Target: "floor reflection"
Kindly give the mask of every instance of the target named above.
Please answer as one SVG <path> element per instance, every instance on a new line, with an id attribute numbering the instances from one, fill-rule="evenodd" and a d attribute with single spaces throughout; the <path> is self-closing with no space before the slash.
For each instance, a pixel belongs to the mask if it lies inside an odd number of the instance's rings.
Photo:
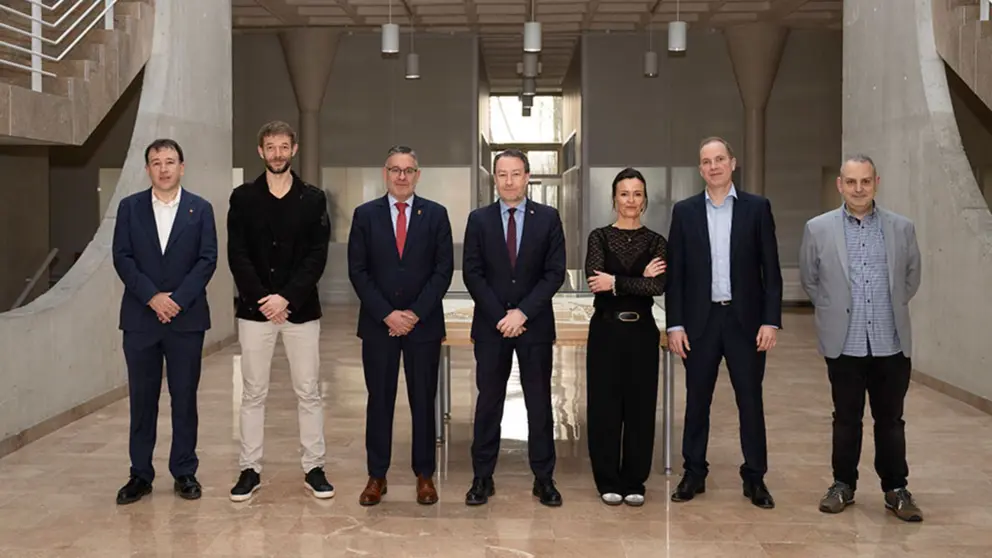
<path id="1" fill-rule="evenodd" d="M 240 374 L 236 346 L 206 359 L 200 394 L 200 473 L 205 497 L 192 503 L 174 497 L 166 469 L 170 432 L 167 395 L 162 400 L 156 466 L 162 474 L 151 497 L 125 509 L 114 506 L 114 494 L 127 475 L 128 401 L 114 404 L 0 460 L 0 557 L 239 556 L 450 556 L 454 557 L 603 556 L 609 557 L 722 556 L 989 556 L 992 534 L 992 418 L 914 383 L 906 403 L 911 487 L 928 518 L 924 525 L 903 524 L 884 511 L 874 472 L 872 431 L 866 427 L 858 503 L 837 517 L 818 513 L 816 503 L 830 480 L 830 396 L 823 363 L 814 350 L 810 315 L 787 315 L 778 346 L 769 359 L 765 393 L 771 471 L 766 479 L 779 507 L 770 511 L 756 509 L 742 496 L 737 471 L 741 456 L 733 394 L 725 375 L 721 377 L 713 405 L 709 459 L 712 470 L 706 494 L 685 505 L 674 505 L 666 497 L 679 479 L 663 475 L 660 405 L 654 467 L 644 508 L 602 506 L 592 484 L 584 433 L 585 352 L 575 348 L 556 348 L 552 391 L 558 456 L 556 478 L 566 503 L 559 509 L 542 508 L 530 494 L 532 479 L 526 454 L 526 415 L 516 364 L 508 388 L 502 447 L 496 474 L 497 493 L 488 506 L 469 509 L 462 501 L 472 479 L 470 450 L 476 393 L 471 348 L 452 350 L 452 418 L 437 449 L 439 504 L 427 507 L 416 504 L 410 460 L 410 417 L 403 384 L 399 387 L 389 491 L 380 506 L 363 509 L 357 501 L 366 479 L 364 443 L 365 393 L 358 342 L 353 335 L 355 308 L 334 308 L 322 329 L 322 388 L 325 404 L 328 474 L 338 493 L 332 501 L 319 501 L 304 493 L 300 468 L 296 402 L 283 349 L 277 346 L 267 407 L 263 487 L 251 502 L 234 505 L 226 496 L 237 475 Z M 674 451 L 678 471 L 684 372 L 676 368 Z"/>

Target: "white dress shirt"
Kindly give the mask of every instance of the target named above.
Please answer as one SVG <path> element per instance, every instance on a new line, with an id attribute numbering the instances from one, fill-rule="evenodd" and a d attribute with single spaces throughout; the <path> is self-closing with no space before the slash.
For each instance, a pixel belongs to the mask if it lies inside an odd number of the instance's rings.
<path id="1" fill-rule="evenodd" d="M 152 204 L 160 246 L 164 255 L 174 222 L 177 215 L 182 191 L 180 186 L 175 197 L 171 202 L 162 202 L 152 191 Z"/>
<path id="2" fill-rule="evenodd" d="M 392 194 L 387 194 L 390 210 L 394 234 L 395 236 L 397 222 L 399 214 L 399 209 L 395 206 L 399 200 L 392 196 Z M 404 211 L 406 219 L 406 228 L 408 232 L 411 215 L 415 195 L 411 195 L 409 199 L 407 199 L 405 203 L 407 204 Z"/>

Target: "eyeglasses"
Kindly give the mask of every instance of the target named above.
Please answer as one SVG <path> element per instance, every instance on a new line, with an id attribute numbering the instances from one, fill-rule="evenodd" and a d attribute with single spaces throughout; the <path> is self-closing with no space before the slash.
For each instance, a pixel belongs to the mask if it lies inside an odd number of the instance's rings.
<path id="1" fill-rule="evenodd" d="M 420 170 L 417 168 L 408 168 L 392 167 L 388 167 L 387 170 L 390 175 L 395 177 L 396 176 L 404 175 L 411 176 L 418 172 Z"/>

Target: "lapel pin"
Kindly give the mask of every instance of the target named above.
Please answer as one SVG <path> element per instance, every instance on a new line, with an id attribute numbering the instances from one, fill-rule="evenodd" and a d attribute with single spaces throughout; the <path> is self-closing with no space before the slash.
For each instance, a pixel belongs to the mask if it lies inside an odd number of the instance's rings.
<path id="1" fill-rule="evenodd" d="M 532 208 L 530 211 L 530 214 L 534 215 L 532 214 L 534 214 L 534 210 Z"/>
<path id="2" fill-rule="evenodd" d="M 417 215 L 421 215 L 422 214 L 422 210 L 420 208 L 419 210 L 418 208 Z"/>
<path id="3" fill-rule="evenodd" d="M 193 209 L 191 209 L 193 208 L 189 209 L 189 213 L 191 214 L 193 213 Z"/>

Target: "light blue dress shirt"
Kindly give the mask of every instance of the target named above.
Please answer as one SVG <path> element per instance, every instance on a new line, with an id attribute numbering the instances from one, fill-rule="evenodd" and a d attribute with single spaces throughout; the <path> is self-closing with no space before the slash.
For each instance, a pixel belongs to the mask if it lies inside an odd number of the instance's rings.
<path id="1" fill-rule="evenodd" d="M 708 190 L 705 191 L 705 196 L 708 230 L 711 249 L 711 282 L 711 301 L 716 302 L 732 300 L 730 265 L 730 245 L 734 204 L 737 198 L 736 188 L 732 183 L 730 191 L 721 205 L 717 206 L 710 197 Z"/>
<path id="2" fill-rule="evenodd" d="M 399 201 L 390 194 L 386 195 L 390 206 L 390 211 L 393 229 L 395 236 L 397 222 L 399 214 L 399 210 L 395 205 Z M 411 214 L 415 196 L 412 195 L 405 203 L 407 204 L 404 211 L 406 218 L 406 227 L 408 232 L 410 222 Z"/>
<path id="3" fill-rule="evenodd" d="M 517 210 L 514 215 L 516 226 L 516 252 L 519 256 L 520 251 L 520 247 L 523 231 L 527 200 L 526 197 L 516 206 Z M 509 220 L 509 207 L 501 198 L 499 201 L 501 212 L 502 221 L 504 236 L 504 240 L 506 239 Z"/>

